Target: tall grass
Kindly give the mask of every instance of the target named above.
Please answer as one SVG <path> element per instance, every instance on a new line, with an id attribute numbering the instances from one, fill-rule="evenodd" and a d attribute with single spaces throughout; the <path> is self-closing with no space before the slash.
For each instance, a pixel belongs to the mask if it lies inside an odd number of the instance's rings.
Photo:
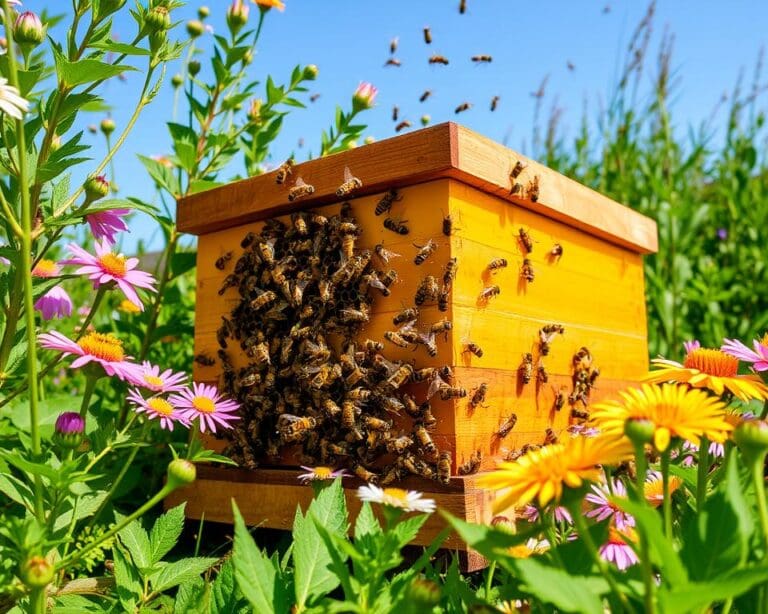
<path id="1" fill-rule="evenodd" d="M 762 51 L 758 59 L 750 86 L 745 88 L 741 77 L 730 95 L 724 97 L 709 119 L 694 127 L 674 116 L 673 98 L 682 85 L 673 68 L 672 54 L 675 37 L 663 32 L 655 55 L 651 54 L 654 6 L 653 2 L 631 38 L 623 70 L 607 105 L 593 121 L 586 110 L 575 138 L 566 137 L 561 124 L 561 110 L 554 104 L 546 126 L 537 125 L 534 135 L 534 155 L 547 165 L 657 220 L 659 231 L 659 253 L 645 258 L 650 355 L 680 356 L 683 340 L 698 339 L 708 347 L 718 347 L 724 337 L 752 338 L 763 334 L 768 326 L 768 162 L 765 155 L 766 131 L 762 101 Z"/>

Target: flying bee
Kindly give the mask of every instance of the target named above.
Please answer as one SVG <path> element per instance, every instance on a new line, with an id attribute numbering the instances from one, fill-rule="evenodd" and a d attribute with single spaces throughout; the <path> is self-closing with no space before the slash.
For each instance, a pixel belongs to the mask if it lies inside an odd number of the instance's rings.
<path id="1" fill-rule="evenodd" d="M 297 212 L 290 215 L 291 219 L 295 232 L 300 236 L 304 237 L 308 235 L 309 231 L 306 219 L 306 213 Z"/>
<path id="2" fill-rule="evenodd" d="M 415 305 L 420 306 L 427 302 L 436 300 L 439 292 L 439 287 L 436 279 L 433 275 L 428 275 L 420 282 L 415 295 Z"/>
<path id="3" fill-rule="evenodd" d="M 539 198 L 540 193 L 539 176 L 535 175 L 530 181 L 526 187 L 527 198 L 533 202 L 537 202 Z"/>
<path id="4" fill-rule="evenodd" d="M 281 438 L 283 443 L 290 443 L 299 441 L 307 437 L 309 433 L 317 427 L 317 420 L 312 417 L 301 417 L 290 414 L 280 414 L 277 423 L 277 430 Z"/>
<path id="5" fill-rule="evenodd" d="M 379 216 L 390 210 L 394 202 L 402 200 L 402 196 L 398 195 L 397 189 L 390 189 L 378 202 L 375 209 L 375 215 Z"/>
<path id="6" fill-rule="evenodd" d="M 496 95 L 492 97 L 490 105 L 490 111 L 492 112 L 496 110 L 497 109 L 500 98 L 498 95 Z"/>
<path id="7" fill-rule="evenodd" d="M 459 5 L 459 12 L 460 14 L 464 14 L 466 11 L 466 0 L 460 0 Z"/>
<path id="8" fill-rule="evenodd" d="M 458 114 L 469 110 L 472 106 L 472 104 L 468 102 L 463 102 L 455 108 L 455 114 Z"/>
<path id="9" fill-rule="evenodd" d="M 566 398 L 563 389 L 557 390 L 553 388 L 554 394 L 553 406 L 556 411 L 560 411 L 564 405 Z"/>
<path id="10" fill-rule="evenodd" d="M 391 343 L 399 347 L 408 348 L 410 344 L 399 333 L 392 331 L 384 331 L 384 338 Z"/>
<path id="11" fill-rule="evenodd" d="M 496 271 L 502 268 L 506 268 L 508 265 L 507 259 L 503 258 L 497 258 L 493 260 L 488 264 L 488 269 L 492 271 Z"/>
<path id="12" fill-rule="evenodd" d="M 484 288 L 480 295 L 480 300 L 483 302 L 489 302 L 490 298 L 495 297 L 499 295 L 501 291 L 499 285 L 492 285 Z"/>
<path id="13" fill-rule="evenodd" d="M 395 129 L 396 133 L 398 133 L 403 130 L 411 127 L 413 123 L 408 120 L 404 120 L 400 122 L 400 123 L 396 125 Z"/>
<path id="14" fill-rule="evenodd" d="M 513 168 L 510 172 L 510 179 L 514 182 L 517 178 L 527 166 L 521 160 L 517 160 Z"/>
<path id="15" fill-rule="evenodd" d="M 443 285 L 439 292 L 437 302 L 439 311 L 444 312 L 448 310 L 449 300 L 450 286 Z"/>
<path id="16" fill-rule="evenodd" d="M 250 309 L 256 312 L 270 309 L 277 302 L 277 294 L 269 289 L 258 296 L 249 303 Z"/>
<path id="17" fill-rule="evenodd" d="M 423 424 L 416 424 L 414 431 L 415 441 L 417 441 L 420 446 L 427 454 L 432 455 L 436 453 L 437 449 L 429 433 Z"/>
<path id="18" fill-rule="evenodd" d="M 458 387 L 453 387 L 448 386 L 440 388 L 440 398 L 445 401 L 460 398 L 464 398 L 468 395 L 466 389 Z"/>
<path id="19" fill-rule="evenodd" d="M 458 473 L 461 475 L 469 475 L 477 472 L 481 466 L 482 460 L 482 451 L 478 449 L 477 451 L 472 453 L 467 461 L 458 467 Z"/>
<path id="20" fill-rule="evenodd" d="M 548 427 L 545 431 L 545 436 L 544 440 L 543 445 L 549 445 L 557 443 L 558 438 L 553 429 Z"/>
<path id="21" fill-rule="evenodd" d="M 537 367 L 537 372 L 536 376 L 538 384 L 543 384 L 548 382 L 549 375 L 548 374 L 543 363 L 540 362 Z"/>
<path id="22" fill-rule="evenodd" d="M 452 459 L 450 451 L 442 451 L 437 464 L 437 481 L 446 486 L 450 483 L 451 471 L 451 461 Z"/>
<path id="23" fill-rule="evenodd" d="M 415 244 L 413 245 L 419 249 L 417 254 L 414 259 L 414 265 L 420 265 L 426 261 L 438 248 L 437 244 L 430 238 L 426 244 L 422 246 Z"/>
<path id="24" fill-rule="evenodd" d="M 274 269 L 276 264 L 274 256 L 274 246 L 276 242 L 275 238 L 264 242 L 259 242 L 258 246 L 259 254 L 267 269 L 271 270 Z"/>
<path id="25" fill-rule="evenodd" d="M 393 54 L 396 52 L 398 45 L 399 39 L 398 37 L 394 37 L 390 42 L 390 53 Z"/>
<path id="26" fill-rule="evenodd" d="M 476 63 L 491 63 L 493 59 L 491 55 L 485 54 L 478 54 L 480 55 L 475 55 L 471 57 L 471 60 Z"/>
<path id="27" fill-rule="evenodd" d="M 292 202 L 296 200 L 312 194 L 315 192 L 314 186 L 306 183 L 301 177 L 298 177 L 293 187 L 290 188 L 288 195 L 288 201 Z"/>
<path id="28" fill-rule="evenodd" d="M 452 257 L 446 264 L 443 276 L 443 284 L 447 287 L 452 285 L 456 277 L 457 271 L 458 266 L 456 257 Z"/>
<path id="29" fill-rule="evenodd" d="M 531 353 L 525 353 L 523 356 L 523 360 L 518 370 L 520 378 L 523 384 L 529 384 L 532 378 L 533 374 L 533 358 Z"/>
<path id="30" fill-rule="evenodd" d="M 199 353 L 194 357 L 195 362 L 202 366 L 211 366 L 215 365 L 215 359 L 209 355 L 205 353 Z"/>
<path id="31" fill-rule="evenodd" d="M 409 229 L 406 225 L 407 220 L 395 220 L 389 217 L 385 219 L 383 226 L 387 229 L 391 231 L 401 235 L 405 235 L 409 234 Z"/>
<path id="32" fill-rule="evenodd" d="M 248 232 L 241 241 L 240 245 L 242 249 L 246 249 L 251 246 L 257 237 L 256 233 L 252 232 Z"/>
<path id="33" fill-rule="evenodd" d="M 432 65 L 438 64 L 447 65 L 449 64 L 449 60 L 445 57 L 441 55 L 435 54 L 428 59 L 428 63 Z"/>
<path id="34" fill-rule="evenodd" d="M 525 258 L 522 265 L 520 274 L 523 279 L 529 283 L 533 282 L 535 278 L 535 272 L 531 263 L 530 259 Z"/>
<path id="35" fill-rule="evenodd" d="M 469 408 L 474 409 L 477 407 L 482 405 L 485 401 L 488 389 L 488 384 L 484 382 L 477 387 L 470 398 L 469 403 Z"/>
<path id="36" fill-rule="evenodd" d="M 425 90 L 421 96 L 419 98 L 419 102 L 423 103 L 424 102 L 432 95 L 432 91 L 430 90 Z"/>
<path id="37" fill-rule="evenodd" d="M 563 254 L 563 248 L 561 244 L 555 243 L 551 249 L 549 253 L 550 257 L 554 259 L 559 259 Z"/>
<path id="38" fill-rule="evenodd" d="M 381 244 L 377 244 L 374 248 L 374 252 L 377 257 L 385 264 L 389 263 L 390 259 L 402 256 L 400 254 L 396 253 L 387 249 Z"/>
<path id="39" fill-rule="evenodd" d="M 515 426 L 518 420 L 517 415 L 513 413 L 500 425 L 498 429 L 496 434 L 499 439 L 505 438 L 512 430 Z"/>
<path id="40" fill-rule="evenodd" d="M 414 321 L 418 319 L 419 315 L 419 310 L 414 307 L 412 308 L 408 308 L 403 310 L 394 316 L 393 321 L 393 325 L 399 325 L 408 322 Z"/>
<path id="41" fill-rule="evenodd" d="M 389 66 L 400 67 L 402 62 L 398 59 L 394 58 L 389 58 L 385 63 L 384 67 Z"/>
<path id="42" fill-rule="evenodd" d="M 276 172 L 275 180 L 277 185 L 282 185 L 286 180 L 288 176 L 292 173 L 294 162 L 294 158 L 289 158 L 279 166 Z"/>
<path id="43" fill-rule="evenodd" d="M 431 44 L 432 42 L 432 36 L 430 27 L 423 27 L 423 31 L 424 39 L 425 44 Z"/>
<path id="44" fill-rule="evenodd" d="M 409 381 L 414 371 L 412 366 L 406 363 L 399 367 L 387 380 L 387 386 L 394 390 L 399 388 L 407 382 Z"/>
<path id="45" fill-rule="evenodd" d="M 399 107 L 396 105 L 394 105 L 392 111 L 392 121 L 395 122 L 398 120 L 399 114 Z"/>
<path id="46" fill-rule="evenodd" d="M 315 93 L 311 95 L 310 95 L 309 99 L 311 103 L 313 103 L 317 101 L 319 99 L 320 95 L 319 93 Z"/>
<path id="47" fill-rule="evenodd" d="M 215 267 L 220 270 L 224 270 L 228 262 L 232 259 L 233 255 L 233 251 L 228 251 L 220 257 L 215 261 Z"/>
<path id="48" fill-rule="evenodd" d="M 469 352 L 479 358 L 483 357 L 483 351 L 481 347 L 473 342 L 468 340 L 464 342 L 464 352 Z"/>
<path id="49" fill-rule="evenodd" d="M 529 233 L 521 226 L 518 232 L 518 237 L 520 242 L 524 248 L 525 255 L 530 254 L 533 250 L 533 241 Z"/>
<path id="50" fill-rule="evenodd" d="M 379 479 L 378 475 L 370 471 L 360 464 L 356 464 L 354 468 L 354 473 L 357 477 L 366 482 L 373 484 L 377 484 Z"/>

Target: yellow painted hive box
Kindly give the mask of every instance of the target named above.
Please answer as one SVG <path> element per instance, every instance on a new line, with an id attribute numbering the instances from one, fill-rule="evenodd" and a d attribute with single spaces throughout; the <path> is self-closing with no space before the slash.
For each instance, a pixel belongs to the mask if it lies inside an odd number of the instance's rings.
<path id="1" fill-rule="evenodd" d="M 642 255 L 657 251 L 655 222 L 519 154 L 451 122 L 290 167 L 283 182 L 278 170 L 186 198 L 178 203 L 178 228 L 199 236 L 194 380 L 215 383 L 244 405 L 240 428 L 224 439 L 208 438 L 209 446 L 227 450 L 242 468 L 201 467 L 199 480 L 167 503 L 186 499 L 189 517 L 230 522 L 229 498 L 235 497 L 247 521 L 267 527 L 290 528 L 296 504 L 307 505 L 312 490 L 298 484 L 299 465 L 318 464 L 347 468 L 348 495 L 365 479 L 427 491 L 442 507 L 470 521 L 489 521 L 493 494 L 477 489 L 476 471 L 491 470 L 498 459 L 513 458 L 528 447 L 544 445 L 584 423 L 591 404 L 636 381 L 647 369 L 647 338 Z M 442 527 L 436 516 L 426 524 L 416 543 L 428 543 Z M 454 535 L 446 545 L 461 547 Z"/>

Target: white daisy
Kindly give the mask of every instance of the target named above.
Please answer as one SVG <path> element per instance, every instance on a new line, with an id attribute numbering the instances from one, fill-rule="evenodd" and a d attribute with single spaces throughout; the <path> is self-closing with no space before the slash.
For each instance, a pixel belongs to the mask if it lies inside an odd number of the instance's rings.
<path id="1" fill-rule="evenodd" d="M 380 488 L 374 485 L 369 484 L 359 487 L 357 495 L 361 500 L 386 505 L 392 507 L 401 509 L 407 512 L 413 511 L 430 513 L 436 510 L 435 500 L 422 498 L 422 493 L 415 491 L 408 491 L 397 488 Z"/>
<path id="2" fill-rule="evenodd" d="M 4 112 L 15 119 L 21 120 L 24 113 L 28 111 L 29 106 L 29 102 L 20 96 L 17 88 L 8 84 L 7 79 L 0 77 L 0 111 Z"/>

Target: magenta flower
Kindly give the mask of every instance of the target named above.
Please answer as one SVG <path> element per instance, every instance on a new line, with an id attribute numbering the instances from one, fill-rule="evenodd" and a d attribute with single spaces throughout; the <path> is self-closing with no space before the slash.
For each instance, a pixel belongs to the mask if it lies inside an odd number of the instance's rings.
<path id="1" fill-rule="evenodd" d="M 681 465 L 685 467 L 690 467 L 696 463 L 699 450 L 699 446 L 688 441 L 684 441 L 682 447 L 681 453 L 684 454 Z M 716 442 L 710 442 L 708 449 L 708 453 L 715 458 L 724 458 L 724 444 Z"/>
<path id="2" fill-rule="evenodd" d="M 612 517 L 616 527 L 620 530 L 624 530 L 635 525 L 635 521 L 633 517 L 619 509 L 615 504 L 609 501 L 609 497 L 619 497 L 626 498 L 627 494 L 626 488 L 622 482 L 614 479 L 611 483 L 611 489 L 609 490 L 608 485 L 603 484 L 599 485 L 593 484 L 591 488 L 593 492 L 588 493 L 584 499 L 597 506 L 586 513 L 586 517 L 595 518 L 597 522 L 601 522 Z"/>
<path id="3" fill-rule="evenodd" d="M 144 413 L 148 419 L 159 419 L 161 428 L 171 431 L 173 431 L 175 422 L 181 423 L 184 427 L 189 427 L 189 421 L 184 413 L 175 405 L 168 400 L 160 396 L 155 396 L 145 399 L 138 390 L 133 389 L 128 392 L 127 398 L 134 407 L 137 413 Z"/>
<path id="4" fill-rule="evenodd" d="M 618 569 L 622 571 L 639 562 L 637 555 L 624 538 L 629 536 L 620 532 L 613 527 L 610 527 L 608 541 L 600 547 L 599 552 L 600 556 L 606 561 L 614 563 Z M 634 534 L 634 530 L 630 529 L 626 532 L 630 535 Z"/>
<path id="5" fill-rule="evenodd" d="M 57 277 L 61 274 L 59 265 L 51 260 L 45 259 L 41 259 L 33 268 L 31 273 L 33 277 L 42 278 L 52 278 Z"/>
<path id="6" fill-rule="evenodd" d="M 143 288 L 155 292 L 155 278 L 146 272 L 134 270 L 139 260 L 135 258 L 127 258 L 121 254 L 113 253 L 110 249 L 107 241 L 103 240 L 101 244 L 95 243 L 96 256 L 90 254 L 77 245 L 73 243 L 67 247 L 74 258 L 63 260 L 62 264 L 82 265 L 76 273 L 88 275 L 95 288 L 107 283 L 114 282 L 129 300 L 143 311 L 143 306 L 134 288 Z"/>
<path id="7" fill-rule="evenodd" d="M 300 467 L 307 472 L 297 476 L 297 479 L 306 484 L 313 481 L 319 481 L 332 480 L 338 477 L 349 475 L 344 469 L 338 470 L 334 470 L 328 467 L 322 466 L 313 467 L 305 466 Z"/>
<path id="8" fill-rule="evenodd" d="M 139 368 L 139 386 L 155 393 L 161 393 L 180 392 L 185 388 L 184 384 L 188 375 L 182 373 L 174 373 L 170 368 L 160 373 L 160 367 L 152 364 L 145 360 Z"/>
<path id="9" fill-rule="evenodd" d="M 206 427 L 215 434 L 217 424 L 225 428 L 231 428 L 230 422 L 241 419 L 238 415 L 233 415 L 241 409 L 239 403 L 225 398 L 220 394 L 215 386 L 201 383 L 193 383 L 192 389 L 185 388 L 178 393 L 170 396 L 169 401 L 178 407 L 186 419 L 190 422 L 196 418 L 199 420 L 200 431 L 205 433 Z"/>
<path id="10" fill-rule="evenodd" d="M 84 438 L 85 426 L 85 419 L 76 412 L 63 412 L 57 418 L 55 423 L 53 439 L 57 444 L 66 449 L 74 449 L 78 447 Z"/>
<path id="11" fill-rule="evenodd" d="M 536 523 L 540 517 L 539 510 L 536 506 L 529 504 L 525 506 L 520 514 L 520 517 L 531 523 Z M 563 524 L 573 524 L 573 520 L 567 508 L 560 506 L 554 507 L 554 517 L 556 522 Z"/>
<path id="12" fill-rule="evenodd" d="M 71 316 L 73 306 L 70 296 L 62 287 L 54 287 L 36 301 L 33 308 L 40 311 L 44 320 L 50 320 L 54 318 L 62 318 Z"/>
<path id="13" fill-rule="evenodd" d="M 683 342 L 683 344 L 686 354 L 689 354 L 696 349 L 700 349 L 701 345 L 698 340 L 687 341 Z"/>
<path id="14" fill-rule="evenodd" d="M 759 340 L 753 340 L 754 351 L 749 348 L 739 340 L 731 339 L 725 339 L 720 349 L 725 353 L 738 359 L 751 364 L 751 368 L 757 372 L 768 371 L 768 346 L 764 344 L 766 338 Z"/>
<path id="15" fill-rule="evenodd" d="M 372 108 L 379 89 L 367 82 L 361 82 L 356 89 L 353 95 L 353 109 L 359 111 L 359 110 Z"/>
<path id="16" fill-rule="evenodd" d="M 90 363 L 95 363 L 101 366 L 106 374 L 133 383 L 139 378 L 138 366 L 126 359 L 131 358 L 125 355 L 121 341 L 112 335 L 93 332 L 86 334 L 76 342 L 55 331 L 39 335 L 39 340 L 41 347 L 61 352 L 66 355 L 72 355 L 79 356 L 71 363 L 71 368 L 78 368 Z"/>
<path id="17" fill-rule="evenodd" d="M 131 209 L 112 209 L 97 212 L 86 216 L 86 221 L 89 225 L 95 240 L 104 239 L 107 243 L 111 245 L 115 243 L 115 235 L 120 232 L 130 230 L 122 218 L 130 214 Z"/>

